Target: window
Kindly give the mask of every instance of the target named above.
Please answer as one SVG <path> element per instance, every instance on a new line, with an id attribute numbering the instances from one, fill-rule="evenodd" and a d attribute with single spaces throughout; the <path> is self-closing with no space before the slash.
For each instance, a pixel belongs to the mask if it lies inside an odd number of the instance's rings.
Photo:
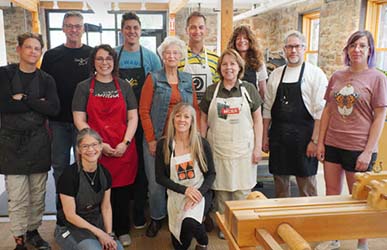
<path id="1" fill-rule="evenodd" d="M 302 28 L 304 35 L 305 35 L 307 44 L 306 45 L 305 60 L 315 65 L 317 65 L 318 61 L 318 56 L 319 38 L 320 12 L 314 12 L 303 15 L 302 20 L 303 23 Z"/>
<path id="2" fill-rule="evenodd" d="M 366 29 L 368 30 L 373 34 L 375 42 L 376 58 L 376 67 L 385 71 L 387 71 L 387 0 L 369 0 L 367 6 Z"/>
<path id="3" fill-rule="evenodd" d="M 120 31 L 121 27 L 121 20 L 123 13 L 111 12 L 104 15 L 97 15 L 91 12 L 83 12 L 84 19 L 84 23 L 90 24 L 101 28 L 103 32 L 93 31 L 86 32 L 82 37 L 82 43 L 87 44 L 93 47 L 102 43 L 108 44 L 114 47 L 122 44 L 123 39 Z M 162 42 L 166 35 L 166 12 L 142 12 L 138 11 L 137 13 L 142 23 L 142 35 L 140 39 L 141 45 L 155 52 L 158 45 Z M 52 48 L 62 44 L 66 40 L 65 35 L 62 31 L 62 26 L 63 18 L 67 10 L 46 10 L 46 17 L 48 40 L 48 48 Z"/>

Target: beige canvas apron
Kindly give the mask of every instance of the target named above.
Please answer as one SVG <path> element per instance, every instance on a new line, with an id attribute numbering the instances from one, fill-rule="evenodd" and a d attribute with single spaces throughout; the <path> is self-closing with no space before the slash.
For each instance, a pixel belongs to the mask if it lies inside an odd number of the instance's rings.
<path id="1" fill-rule="evenodd" d="M 213 151 L 216 174 L 216 178 L 212 187 L 214 190 L 229 191 L 244 190 L 253 188 L 256 184 L 257 166 L 252 163 L 252 154 L 254 146 L 254 138 L 253 121 L 248 100 L 251 100 L 245 87 L 241 86 L 242 97 L 221 98 L 217 98 L 217 94 L 221 83 L 219 83 L 216 88 L 211 102 L 209 107 L 208 116 L 208 128 L 207 138 L 211 146 Z"/>
<path id="2" fill-rule="evenodd" d="M 185 65 L 183 71 L 192 74 L 192 79 L 195 86 L 195 89 L 199 103 L 201 101 L 208 86 L 212 84 L 212 74 L 211 69 L 208 64 L 208 59 L 207 52 L 205 48 L 203 48 L 204 50 L 205 56 L 205 60 L 203 63 L 199 56 L 197 56 L 197 57 L 200 62 L 200 64 L 189 64 L 188 61 L 188 57 L 185 58 Z M 192 55 L 194 55 L 193 52 Z"/>
<path id="3" fill-rule="evenodd" d="M 180 243 L 180 236 L 182 223 L 185 218 L 192 218 L 201 223 L 203 219 L 205 201 L 204 196 L 198 204 L 188 211 L 184 211 L 184 206 L 187 199 L 184 194 L 181 194 L 168 189 L 167 191 L 168 197 L 167 205 L 169 220 L 169 230 Z M 191 154 L 187 154 L 175 157 L 173 153 L 172 153 L 170 161 L 170 179 L 175 182 L 182 185 L 187 186 L 192 186 L 198 189 L 204 181 L 204 177 L 197 163 L 192 161 Z"/>

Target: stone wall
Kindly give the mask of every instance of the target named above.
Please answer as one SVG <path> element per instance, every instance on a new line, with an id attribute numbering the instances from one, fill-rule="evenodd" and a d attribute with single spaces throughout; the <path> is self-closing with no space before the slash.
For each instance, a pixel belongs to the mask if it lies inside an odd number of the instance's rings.
<path id="1" fill-rule="evenodd" d="M 205 41 L 205 45 L 210 47 L 212 49 L 216 50 L 217 46 L 218 32 L 218 13 L 213 11 L 212 9 L 201 9 L 200 12 L 203 13 L 206 17 L 207 26 L 208 34 Z M 176 14 L 176 35 L 180 37 L 183 41 L 188 42 L 188 37 L 186 31 L 186 20 L 189 15 L 194 11 L 197 11 L 197 9 L 188 8 L 184 8 Z"/>
<path id="2" fill-rule="evenodd" d="M 3 12 L 4 24 L 5 36 L 6 44 L 7 58 L 7 62 L 10 63 L 18 62 L 18 56 L 16 52 L 17 42 L 17 37 L 20 33 L 31 31 L 31 16 L 30 12 L 18 7 L 6 7 L 2 8 Z"/>
<path id="3" fill-rule="evenodd" d="M 343 48 L 347 38 L 353 31 L 359 29 L 360 17 L 360 4 L 361 0 L 333 0 L 329 1 L 321 0 L 311 0 L 305 2 L 282 8 L 278 8 L 236 23 L 235 26 L 243 24 L 250 26 L 254 31 L 261 49 L 270 49 L 270 51 L 279 51 L 283 46 L 284 35 L 287 31 L 295 29 L 299 31 L 302 26 L 302 20 L 301 16 L 306 13 L 318 10 L 320 11 L 320 25 L 319 48 L 319 58 L 318 63 L 329 78 L 333 72 L 343 66 L 342 48 Z"/>

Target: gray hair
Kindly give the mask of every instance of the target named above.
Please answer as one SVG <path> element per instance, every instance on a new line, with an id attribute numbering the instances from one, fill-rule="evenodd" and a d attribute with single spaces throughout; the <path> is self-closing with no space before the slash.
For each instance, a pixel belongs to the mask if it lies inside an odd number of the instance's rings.
<path id="1" fill-rule="evenodd" d="M 76 160 L 78 164 L 79 167 L 81 162 L 81 157 L 79 151 L 79 147 L 81 143 L 86 136 L 90 136 L 97 140 L 99 144 L 102 144 L 103 141 L 101 136 L 94 130 L 90 128 L 84 128 L 78 132 L 76 139 Z"/>
<path id="2" fill-rule="evenodd" d="M 82 14 L 80 13 L 82 12 L 76 11 L 69 11 L 65 13 L 63 20 L 62 26 L 64 26 L 65 23 L 64 23 L 67 18 L 72 17 L 77 17 L 81 19 L 83 23 L 83 19 L 84 19 Z"/>
<path id="3" fill-rule="evenodd" d="M 162 57 L 164 52 L 169 46 L 174 45 L 178 46 L 181 54 L 181 59 L 183 59 L 185 58 L 187 54 L 186 43 L 177 37 L 175 36 L 167 36 L 157 49 L 158 54 Z"/>
<path id="4" fill-rule="evenodd" d="M 306 44 L 306 39 L 304 35 L 300 32 L 295 30 L 290 30 L 292 31 L 288 31 L 285 35 L 284 44 L 286 44 L 289 38 L 290 37 L 294 37 L 298 38 L 301 42 L 304 47 Z"/>

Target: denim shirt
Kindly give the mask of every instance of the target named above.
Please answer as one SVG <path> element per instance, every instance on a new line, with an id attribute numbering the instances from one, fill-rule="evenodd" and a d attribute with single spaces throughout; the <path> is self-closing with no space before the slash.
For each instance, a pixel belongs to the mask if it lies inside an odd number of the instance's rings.
<path id="1" fill-rule="evenodd" d="M 164 69 L 158 71 L 150 73 L 152 77 L 154 85 L 154 91 L 152 104 L 151 111 L 150 115 L 153 126 L 156 139 L 157 140 L 162 136 L 166 121 L 171 95 L 171 87 L 168 82 Z M 184 72 L 178 71 L 178 88 L 183 102 L 189 103 L 193 106 L 193 97 L 192 78 L 191 74 Z"/>

